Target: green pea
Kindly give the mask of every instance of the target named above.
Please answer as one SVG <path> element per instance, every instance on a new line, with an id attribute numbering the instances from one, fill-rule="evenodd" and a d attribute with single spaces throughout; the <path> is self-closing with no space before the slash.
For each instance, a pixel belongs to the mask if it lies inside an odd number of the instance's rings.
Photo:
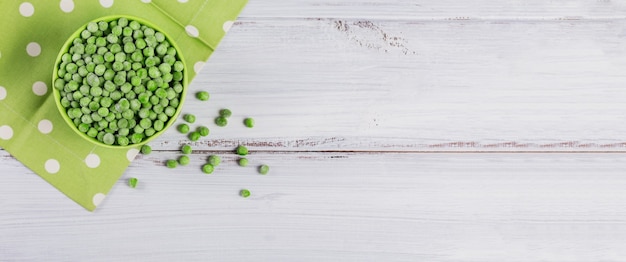
<path id="1" fill-rule="evenodd" d="M 175 160 L 167 160 L 166 162 L 166 166 L 169 168 L 175 168 L 177 166 L 178 162 Z"/>
<path id="2" fill-rule="evenodd" d="M 115 141 L 115 137 L 114 135 L 110 133 L 106 133 L 103 138 L 103 142 L 108 145 L 112 145 Z"/>
<path id="3" fill-rule="evenodd" d="M 130 178 L 128 181 L 128 183 L 129 187 L 134 188 L 136 188 L 138 183 L 138 179 L 136 178 Z"/>
<path id="4" fill-rule="evenodd" d="M 248 159 L 246 158 L 240 158 L 238 161 L 239 166 L 240 166 L 244 167 L 248 165 Z"/>
<path id="5" fill-rule="evenodd" d="M 263 175 L 266 175 L 269 171 L 269 166 L 265 165 L 260 165 L 258 169 L 258 172 Z"/>
<path id="6" fill-rule="evenodd" d="M 119 136 L 117 139 L 117 143 L 122 146 L 125 146 L 129 144 L 129 139 L 127 137 L 123 136 Z"/>
<path id="7" fill-rule="evenodd" d="M 226 126 L 228 122 L 226 118 L 221 116 L 216 118 L 215 119 L 215 124 L 218 126 L 222 127 Z"/>
<path id="8" fill-rule="evenodd" d="M 227 109 L 222 109 L 219 111 L 219 115 L 225 118 L 227 118 L 231 116 L 232 114 L 231 110 Z"/>
<path id="9" fill-rule="evenodd" d="M 201 126 L 199 127 L 197 132 L 203 137 L 204 137 L 208 136 L 210 131 L 209 130 L 208 128 L 204 126 Z"/>
<path id="10" fill-rule="evenodd" d="M 156 132 L 153 128 L 147 128 L 149 129 L 145 129 L 144 134 L 149 137 L 153 136 Z"/>
<path id="11" fill-rule="evenodd" d="M 186 122 L 191 123 L 193 124 L 196 120 L 196 119 L 195 115 L 191 114 L 185 114 L 183 117 L 183 118 Z"/>
<path id="12" fill-rule="evenodd" d="M 164 111 L 165 115 L 169 116 L 167 117 L 171 117 L 175 114 L 176 110 L 174 107 L 170 106 L 169 106 L 167 107 L 166 107 Z"/>
<path id="13" fill-rule="evenodd" d="M 249 190 L 247 189 L 241 189 L 239 193 L 241 197 L 246 198 L 248 198 L 251 194 Z"/>
<path id="14" fill-rule="evenodd" d="M 183 145 L 181 149 L 181 150 L 183 153 L 184 154 L 190 154 L 192 153 L 192 149 L 190 145 Z"/>
<path id="15" fill-rule="evenodd" d="M 99 21 L 101 22 L 98 22 L 98 24 L 100 31 L 106 31 L 108 28 L 108 23 L 103 21 Z"/>
<path id="16" fill-rule="evenodd" d="M 163 42 L 165 40 L 165 36 L 161 33 L 160 32 L 156 32 L 154 35 L 156 39 L 157 42 Z"/>
<path id="17" fill-rule="evenodd" d="M 98 135 L 98 131 L 94 128 L 90 128 L 87 133 L 88 136 L 94 138 L 92 137 L 96 137 Z"/>
<path id="18" fill-rule="evenodd" d="M 155 121 L 153 126 L 156 131 L 160 131 L 164 129 L 164 127 L 165 123 L 163 121 L 159 120 Z"/>
<path id="19" fill-rule="evenodd" d="M 173 66 L 174 67 L 174 71 L 178 72 L 182 72 L 184 68 L 184 66 L 182 62 L 180 61 L 176 61 Z"/>
<path id="20" fill-rule="evenodd" d="M 202 101 L 206 101 L 208 100 L 210 96 L 208 92 L 204 91 L 201 91 L 196 93 L 196 98 Z"/>
<path id="21" fill-rule="evenodd" d="M 151 127 L 152 126 L 152 122 L 151 120 L 147 118 L 142 118 L 144 119 L 141 119 L 139 124 L 142 128 L 147 129 Z"/>
<path id="22" fill-rule="evenodd" d="M 239 155 L 244 156 L 248 154 L 248 150 L 245 146 L 241 145 L 239 145 L 236 149 L 236 153 Z"/>
<path id="23" fill-rule="evenodd" d="M 249 128 L 250 128 L 254 127 L 255 123 L 253 118 L 245 118 L 244 121 L 244 125 Z"/>
<path id="24" fill-rule="evenodd" d="M 179 164 L 184 166 L 189 164 L 190 160 L 188 156 L 184 155 L 182 156 L 180 156 L 178 160 Z"/>
<path id="25" fill-rule="evenodd" d="M 181 133 L 185 134 L 188 133 L 190 129 L 188 125 L 186 124 L 180 124 L 179 126 L 178 124 L 177 130 Z"/>
<path id="26" fill-rule="evenodd" d="M 96 32 L 99 29 L 97 23 L 93 22 L 89 22 L 91 23 L 88 23 L 87 28 L 88 31 L 94 33 L 92 32 Z"/>
<path id="27" fill-rule="evenodd" d="M 221 162 L 221 158 L 219 156 L 215 155 L 210 155 L 208 159 L 208 163 L 215 167 L 216 166 L 218 166 Z"/>
<path id="28" fill-rule="evenodd" d="M 133 144 L 137 144 L 139 143 L 143 140 L 144 136 L 141 132 L 139 133 L 135 132 L 132 136 L 131 134 L 131 141 Z M 135 131 L 135 130 L 136 129 L 132 130 Z M 137 125 L 136 127 L 138 127 Z M 142 148 L 143 150 L 143 147 Z"/>
<path id="29" fill-rule="evenodd" d="M 197 132 L 192 132 L 190 133 L 189 133 L 188 137 L 191 141 L 195 141 L 199 140 L 200 136 L 201 135 Z"/>
<path id="30" fill-rule="evenodd" d="M 214 167 L 213 166 L 209 164 L 206 164 L 202 166 L 202 170 L 205 174 L 209 174 L 213 173 L 214 169 Z"/>

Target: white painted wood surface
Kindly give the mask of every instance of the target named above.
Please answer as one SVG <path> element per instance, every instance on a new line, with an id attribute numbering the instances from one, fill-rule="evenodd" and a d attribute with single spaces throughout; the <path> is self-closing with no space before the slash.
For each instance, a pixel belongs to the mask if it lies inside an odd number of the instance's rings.
<path id="1" fill-rule="evenodd" d="M 207 89 L 212 95 L 209 104 L 191 100 L 184 108 L 212 129 L 210 138 L 196 144 L 191 165 L 170 171 L 162 166 L 162 160 L 174 157 L 185 137 L 172 130 L 153 143 L 155 153 L 137 159 L 95 213 L 87 213 L 0 149 L 0 261 L 526 261 L 626 261 L 626 154 L 626 113 L 626 2 L 569 0 L 542 1 L 362 0 L 329 1 L 317 0 L 285 1 L 252 1 L 192 85 L 193 90 Z M 269 163 L 272 171 L 266 176 L 257 175 L 253 168 L 236 167 L 231 149 L 239 143 L 250 145 L 252 165 Z M 201 175 L 197 167 L 212 152 L 224 156 L 224 162 L 212 176 Z M 231 108 L 234 113 L 229 127 L 219 128 L 211 123 L 220 108 Z M 248 130 L 239 123 L 247 115 L 257 119 L 257 127 Z M 130 189 L 124 183 L 128 177 L 139 177 L 140 188 Z M 250 200 L 237 197 L 238 190 L 245 187 L 253 191 Z"/>

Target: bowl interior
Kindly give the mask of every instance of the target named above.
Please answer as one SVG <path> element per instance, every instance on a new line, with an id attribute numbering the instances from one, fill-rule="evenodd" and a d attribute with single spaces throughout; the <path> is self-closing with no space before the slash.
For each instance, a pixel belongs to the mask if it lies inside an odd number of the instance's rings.
<path id="1" fill-rule="evenodd" d="M 188 76 L 187 65 L 184 60 L 181 50 L 178 46 L 167 33 L 157 26 L 140 18 L 129 16 L 115 15 L 117 16 L 107 16 L 98 18 L 88 22 L 77 29 L 66 41 L 60 50 L 55 62 L 52 79 L 53 94 L 57 108 L 64 120 L 74 132 L 84 139 L 89 141 L 99 146 L 114 148 L 127 148 L 136 147 L 148 143 L 160 135 L 173 125 L 182 110 L 188 87 Z M 120 18 L 125 18 L 130 21 L 134 20 L 143 25 L 149 26 L 165 35 L 165 39 L 175 48 L 177 59 L 183 63 L 184 67 L 182 72 L 183 74 L 182 84 L 183 88 L 182 92 L 180 93 L 179 104 L 174 114 L 170 117 L 162 130 L 157 132 L 153 135 L 136 144 L 130 144 L 125 146 L 115 145 L 108 145 L 97 140 L 78 130 L 74 123 L 67 114 L 66 108 L 62 106 L 60 91 L 54 87 L 55 80 L 58 79 L 58 68 L 62 60 L 62 55 L 68 52 L 75 38 L 79 37 L 82 31 L 86 28 L 89 23 L 102 21 L 109 22 Z"/>

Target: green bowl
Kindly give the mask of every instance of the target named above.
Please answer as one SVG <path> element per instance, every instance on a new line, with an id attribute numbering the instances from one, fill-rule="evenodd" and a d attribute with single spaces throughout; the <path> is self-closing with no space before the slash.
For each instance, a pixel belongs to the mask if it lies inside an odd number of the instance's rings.
<path id="1" fill-rule="evenodd" d="M 116 15 L 102 17 L 92 20 L 78 28 L 68 39 L 61 48 L 55 62 L 53 72 L 52 81 L 53 93 L 58 110 L 68 126 L 79 136 L 83 139 L 88 141 L 96 145 L 111 148 L 115 148 L 119 149 L 136 147 L 148 143 L 166 131 L 175 122 L 181 111 L 188 88 L 188 76 L 186 64 L 182 55 L 181 50 L 168 34 L 167 34 L 157 26 L 140 18 L 123 15 Z M 87 136 L 87 134 L 80 132 L 68 115 L 65 108 L 61 105 L 61 98 L 60 91 L 54 87 L 55 80 L 59 78 L 57 73 L 59 65 L 62 61 L 62 55 L 68 52 L 71 45 L 74 39 L 80 36 L 81 32 L 86 29 L 88 23 L 102 21 L 109 22 L 120 18 L 125 18 L 139 22 L 140 24 L 148 26 L 164 34 L 166 40 L 175 48 L 177 59 L 181 61 L 185 67 L 183 69 L 183 78 L 182 80 L 183 90 L 180 94 L 179 103 L 174 115 L 170 117 L 162 130 L 157 132 L 153 135 L 136 144 L 130 144 L 125 146 L 115 145 L 108 145 L 97 140 L 97 139 Z"/>

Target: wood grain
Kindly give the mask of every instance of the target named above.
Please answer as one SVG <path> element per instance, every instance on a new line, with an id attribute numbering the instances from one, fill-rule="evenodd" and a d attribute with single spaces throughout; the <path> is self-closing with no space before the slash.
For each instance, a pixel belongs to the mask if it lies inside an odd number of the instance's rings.
<path id="1" fill-rule="evenodd" d="M 172 170 L 156 164 L 177 155 L 165 151 L 135 160 L 124 178 L 139 177 L 140 185 L 136 190 L 125 186 L 122 179 L 110 193 L 102 207 L 91 215 L 72 203 L 34 174 L 18 165 L 3 165 L 0 201 L 3 210 L 0 220 L 0 252 L 11 261 L 42 261 L 52 257 L 73 261 L 87 258 L 91 261 L 170 261 L 174 260 L 197 261 L 239 261 L 252 258 L 263 261 L 462 261 L 618 261 L 626 255 L 622 239 L 626 236 L 626 196 L 622 193 L 625 186 L 626 157 L 622 154 L 501 154 L 329 153 L 255 153 L 250 156 L 252 165 L 269 162 L 271 170 L 267 177 L 256 174 L 253 167 L 243 168 L 235 166 L 233 154 L 221 154 L 225 161 L 209 176 L 200 173 L 198 166 L 206 160 L 206 154 L 194 154 L 190 165 Z M 236 195 L 241 187 L 250 189 L 253 196 L 247 200 Z"/>
<path id="2" fill-rule="evenodd" d="M 413 151 L 622 151 L 626 148 L 623 99 L 626 95 L 626 49 L 623 44 L 626 27 L 621 21 L 488 22 L 484 21 L 408 22 L 330 19 L 326 20 L 264 20 L 239 22 L 225 39 L 221 47 L 191 86 L 192 90 L 208 90 L 213 94 L 210 103 L 189 100 L 184 111 L 199 115 L 199 123 L 208 125 L 213 132 L 208 141 L 193 144 L 204 149 L 229 150 L 241 142 L 260 150 Z M 172 130 L 154 143 L 157 149 L 175 150 L 185 138 Z M 228 128 L 218 128 L 212 122 L 220 108 L 232 108 L 234 115 Z M 257 118 L 257 127 L 247 130 L 240 122 L 248 115 Z"/>

